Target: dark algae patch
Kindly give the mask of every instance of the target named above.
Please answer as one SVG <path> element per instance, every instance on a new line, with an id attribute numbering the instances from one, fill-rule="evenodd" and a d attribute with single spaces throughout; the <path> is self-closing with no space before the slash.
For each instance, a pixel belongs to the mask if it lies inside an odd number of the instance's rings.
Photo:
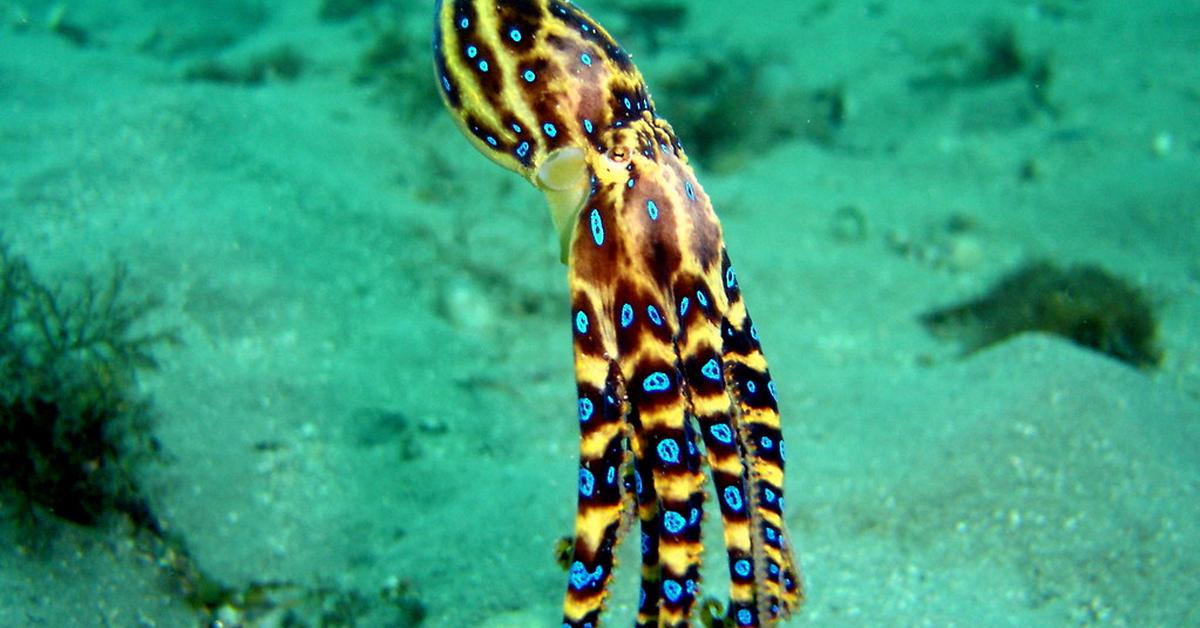
<path id="1" fill-rule="evenodd" d="M 427 51 L 428 43 L 423 32 L 419 37 L 396 26 L 393 21 L 370 21 L 371 42 L 360 56 L 354 78 L 355 83 L 371 88 L 377 101 L 384 103 L 404 118 L 426 119 L 433 116 L 441 107 L 438 94 L 431 77 Z"/>
<path id="2" fill-rule="evenodd" d="M 241 62 L 227 62 L 214 59 L 205 60 L 191 65 L 184 73 L 184 78 L 191 81 L 199 81 L 248 86 L 257 86 L 274 79 L 285 81 L 293 81 L 299 79 L 304 70 L 306 61 L 303 55 L 291 46 L 283 45 L 251 57 Z"/>
<path id="3" fill-rule="evenodd" d="M 1 514 L 20 522 L 30 544 L 44 544 L 67 522 L 112 535 L 129 531 L 140 552 L 153 558 L 169 589 L 205 618 L 204 625 L 285 625 L 290 626 L 419 625 L 427 612 L 412 583 L 400 580 L 388 583 L 375 594 L 326 585 L 314 586 L 291 582 L 253 582 L 235 585 L 218 580 L 197 563 L 184 536 L 156 512 L 137 481 L 161 450 L 151 431 L 152 405 L 135 390 L 138 373 L 157 367 L 153 353 L 162 345 L 179 343 L 176 331 L 153 328 L 147 318 L 158 306 L 158 300 L 130 295 L 124 269 L 118 265 L 104 280 L 89 276 L 60 284 L 47 284 L 35 276 L 24 257 L 13 255 L 0 240 L 0 504 L 8 508 Z M 111 524 L 125 519 L 133 528 Z"/>
<path id="4" fill-rule="evenodd" d="M 1097 266 L 1081 265 L 1063 269 L 1048 262 L 1031 262 L 1002 278 L 983 297 L 921 315 L 921 320 L 935 336 L 960 341 L 968 353 L 996 344 L 1023 332 L 1040 332 L 1056 335 L 1139 368 L 1152 368 L 1159 365 L 1162 355 L 1157 346 L 1157 322 L 1147 298 L 1139 289 Z"/>
<path id="5" fill-rule="evenodd" d="M 379 3 L 379 0 L 323 0 L 320 4 L 318 15 L 323 22 L 345 22 L 372 8 Z"/>
<path id="6" fill-rule="evenodd" d="M 104 282 L 90 277 L 62 285 L 46 285 L 35 277 L 24 258 L 13 256 L 0 241 L 0 490 L 10 495 L 20 514 L 32 522 L 44 514 L 85 526 L 97 526 L 108 513 L 125 513 L 140 527 L 157 528 L 157 523 L 137 486 L 135 470 L 157 452 L 158 446 L 150 432 L 149 405 L 133 388 L 139 370 L 156 367 L 152 352 L 159 345 L 178 341 L 171 331 L 142 331 L 145 316 L 157 306 L 156 300 L 130 298 L 124 288 L 126 273 L 118 266 Z"/>

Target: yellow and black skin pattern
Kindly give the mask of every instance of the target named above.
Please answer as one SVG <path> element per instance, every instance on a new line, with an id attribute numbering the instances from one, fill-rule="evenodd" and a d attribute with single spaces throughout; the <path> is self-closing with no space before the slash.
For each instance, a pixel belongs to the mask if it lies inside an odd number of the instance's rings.
<path id="1" fill-rule="evenodd" d="M 642 562 L 638 626 L 689 626 L 700 591 L 701 528 L 708 470 L 721 514 L 731 582 L 726 622 L 735 626 L 773 626 L 800 606 L 804 591 L 783 518 L 784 449 L 774 385 L 724 246 L 721 226 L 670 125 L 657 115 L 642 77 L 629 56 L 600 25 L 575 5 L 562 0 L 438 0 L 434 32 L 435 77 L 444 101 L 467 138 L 489 159 L 520 174 L 546 193 L 567 263 L 581 436 L 576 523 L 562 626 L 597 628 L 613 572 L 615 547 L 638 517 Z"/>

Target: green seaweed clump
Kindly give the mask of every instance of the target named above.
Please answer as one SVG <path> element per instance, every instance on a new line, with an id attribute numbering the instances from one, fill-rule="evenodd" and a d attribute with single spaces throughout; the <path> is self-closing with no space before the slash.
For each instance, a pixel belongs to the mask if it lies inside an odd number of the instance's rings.
<path id="1" fill-rule="evenodd" d="M 12 255 L 0 241 L 0 492 L 12 495 L 19 514 L 34 522 L 41 511 L 81 525 L 96 526 L 108 512 L 125 513 L 137 526 L 157 531 L 159 525 L 135 482 L 134 468 L 157 452 L 158 445 L 149 432 L 149 404 L 134 391 L 138 371 L 156 366 L 151 351 L 160 344 L 178 342 L 172 331 L 139 332 L 146 314 L 158 305 L 154 300 L 127 298 L 123 290 L 125 274 L 119 266 L 104 283 L 89 277 L 60 287 L 43 284 L 33 274 L 24 258 Z"/>
<path id="2" fill-rule="evenodd" d="M 1139 368 L 1151 368 L 1159 365 L 1162 355 L 1156 344 L 1157 322 L 1147 299 L 1140 290 L 1097 266 L 1081 265 L 1064 270 L 1048 262 L 1033 262 L 1018 269 L 998 281 L 987 294 L 977 299 L 922 315 L 921 320 L 933 334 L 961 341 L 968 354 L 1023 332 L 1032 331 L 1054 334 Z"/>
<path id="3" fill-rule="evenodd" d="M 706 596 L 700 601 L 698 614 L 700 625 L 704 628 L 724 628 L 734 625 L 733 620 L 720 601 L 710 596 Z"/>

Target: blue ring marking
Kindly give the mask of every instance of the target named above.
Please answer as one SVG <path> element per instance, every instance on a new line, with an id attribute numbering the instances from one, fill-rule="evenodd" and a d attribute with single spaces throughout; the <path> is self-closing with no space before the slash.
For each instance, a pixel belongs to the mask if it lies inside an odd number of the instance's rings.
<path id="1" fill-rule="evenodd" d="M 520 157 L 525 157 L 528 153 L 530 148 L 530 144 L 526 141 L 522 141 L 518 146 L 516 150 L 516 154 Z"/>
<path id="2" fill-rule="evenodd" d="M 589 32 L 590 30 L 589 26 L 585 23 L 581 23 L 581 30 L 585 32 Z"/>
<path id="3" fill-rule="evenodd" d="M 711 380 L 719 381 L 721 377 L 720 368 L 716 359 L 717 358 L 710 358 L 710 360 L 705 363 L 701 370 L 702 375 Z"/>
<path id="4" fill-rule="evenodd" d="M 522 38 L 520 31 L 516 28 L 512 28 L 509 33 L 510 37 L 513 42 L 520 42 Z"/>
<path id="5" fill-rule="evenodd" d="M 486 140 L 488 144 L 494 147 L 498 146 L 498 143 L 495 137 L 488 135 L 490 136 L 487 136 Z"/>
<path id="6" fill-rule="evenodd" d="M 659 210 L 656 204 L 653 200 L 647 200 L 647 211 L 649 215 L 652 220 L 657 220 L 659 215 Z"/>
<path id="7" fill-rule="evenodd" d="M 575 325 L 576 329 L 579 334 L 586 334 L 588 329 L 589 323 L 587 315 L 582 311 L 577 311 L 575 318 Z"/>
<path id="8" fill-rule="evenodd" d="M 779 452 L 781 460 L 786 461 L 785 445 L 782 439 L 779 443 Z"/>
<path id="9" fill-rule="evenodd" d="M 543 129 L 547 136 L 552 138 L 557 135 L 557 130 L 554 124 L 548 122 L 543 124 Z"/>
<path id="10" fill-rule="evenodd" d="M 778 500 L 779 508 L 781 512 L 784 510 L 784 499 L 785 498 L 781 497 Z"/>
<path id="11" fill-rule="evenodd" d="M 772 397 L 777 400 L 777 394 L 776 387 L 773 381 L 768 383 L 768 390 Z"/>
<path id="12" fill-rule="evenodd" d="M 536 79 L 536 75 L 533 70 L 527 69 L 523 72 L 522 76 L 526 82 L 531 83 Z"/>
<path id="13" fill-rule="evenodd" d="M 483 72 L 487 72 L 489 67 L 488 62 L 485 60 L 481 60 L 478 64 L 479 69 Z"/>
<path id="14" fill-rule="evenodd" d="M 592 122 L 588 119 L 584 119 L 583 123 L 586 132 L 590 134 L 594 131 L 594 127 Z"/>
<path id="15" fill-rule="evenodd" d="M 519 124 L 515 123 L 511 123 L 511 127 L 515 133 L 521 133 L 522 129 Z"/>
<path id="16" fill-rule="evenodd" d="M 477 47 L 473 45 L 469 45 L 466 50 L 467 54 L 469 58 L 473 59 L 477 56 L 478 52 Z"/>
<path id="17" fill-rule="evenodd" d="M 663 591 L 669 601 L 674 602 L 678 602 L 683 592 L 681 585 L 678 582 L 668 579 L 663 581 Z"/>
<path id="18" fill-rule="evenodd" d="M 580 561 L 575 561 L 572 565 L 569 571 L 569 579 L 571 587 L 576 590 L 581 590 L 591 582 L 591 575 L 584 564 Z"/>
<path id="19" fill-rule="evenodd" d="M 622 328 L 627 328 L 632 323 L 634 315 L 633 308 L 629 303 L 625 303 L 622 307 L 621 312 L 620 324 Z"/>
<path id="20" fill-rule="evenodd" d="M 647 311 L 648 315 L 652 322 L 657 326 L 661 326 L 663 322 L 661 316 L 656 308 L 652 305 L 647 305 Z"/>
<path id="21" fill-rule="evenodd" d="M 597 246 L 601 246 L 604 241 L 604 229 L 601 217 L 598 209 L 593 208 L 590 213 L 590 226 L 594 242 Z"/>
<path id="22" fill-rule="evenodd" d="M 677 534 L 682 531 L 686 524 L 686 521 L 683 516 L 676 512 L 672 511 L 667 511 L 664 516 L 663 521 L 664 528 L 671 534 Z"/>
<path id="23" fill-rule="evenodd" d="M 464 17 L 459 21 L 459 26 L 461 29 L 465 29 L 469 27 L 469 22 L 468 18 Z"/>
<path id="24" fill-rule="evenodd" d="M 643 555 L 649 553 L 650 541 L 650 536 L 646 533 L 644 531 L 641 535 L 641 552 Z"/>
<path id="25" fill-rule="evenodd" d="M 702 289 L 697 289 L 696 294 L 697 300 L 701 306 L 707 308 L 709 304 L 707 297 Z"/>
<path id="26" fill-rule="evenodd" d="M 734 565 L 734 570 L 736 574 L 742 577 L 748 577 L 751 572 L 751 563 L 746 559 L 739 559 Z"/>
<path id="27" fill-rule="evenodd" d="M 623 100 L 623 104 L 627 110 L 632 109 L 632 104 L 629 98 L 626 96 Z"/>
<path id="28" fill-rule="evenodd" d="M 607 472 L 606 477 L 606 481 L 609 485 L 613 483 L 615 479 L 616 469 L 614 466 L 610 466 Z"/>
<path id="29" fill-rule="evenodd" d="M 723 492 L 723 498 L 732 511 L 741 511 L 743 504 L 743 502 L 740 491 L 734 486 L 727 486 Z"/>
<path id="30" fill-rule="evenodd" d="M 646 602 L 647 594 L 644 588 L 639 590 L 639 603 L 638 607 L 640 611 L 640 609 L 644 608 Z M 570 628 L 565 623 L 563 628 Z"/>
<path id="31" fill-rule="evenodd" d="M 627 181 L 627 187 L 631 189 L 634 187 L 635 183 L 635 179 L 631 176 Z"/>
<path id="32" fill-rule="evenodd" d="M 776 493 L 770 488 L 764 488 L 764 499 L 767 503 L 771 503 L 775 502 L 776 498 Z"/>
<path id="33" fill-rule="evenodd" d="M 752 613 L 747 609 L 740 609 L 737 614 L 737 618 L 739 623 L 747 626 L 752 624 L 753 618 Z"/>
<path id="34" fill-rule="evenodd" d="M 736 274 L 733 267 L 731 266 L 727 269 L 725 278 L 726 280 L 726 287 L 731 289 L 735 287 L 736 283 Z"/>
<path id="35" fill-rule="evenodd" d="M 747 381 L 745 385 L 746 389 L 750 394 L 754 394 L 757 389 L 757 384 L 753 381 Z"/>
<path id="36" fill-rule="evenodd" d="M 693 525 L 696 524 L 699 519 L 700 515 L 700 510 L 697 508 L 692 508 L 689 515 L 689 523 Z"/>
<path id="37" fill-rule="evenodd" d="M 769 572 L 773 575 L 778 576 L 780 570 L 778 565 L 772 562 L 770 563 L 768 568 Z"/>
<path id="38" fill-rule="evenodd" d="M 775 541 L 777 537 L 777 531 L 772 527 L 768 526 L 764 526 L 765 529 L 764 534 L 768 541 Z"/>
<path id="39" fill-rule="evenodd" d="M 685 296 L 681 299 L 680 306 L 680 317 L 685 316 L 690 304 L 690 298 Z"/>
<path id="40" fill-rule="evenodd" d="M 581 62 L 585 65 L 590 67 L 592 64 L 592 59 L 590 55 L 586 53 L 582 53 L 580 57 Z"/>
<path id="41" fill-rule="evenodd" d="M 690 181 L 685 181 L 684 190 L 690 200 L 695 200 L 696 197 L 694 187 Z"/>
<path id="42" fill-rule="evenodd" d="M 692 579 L 688 579 L 685 584 L 685 588 L 688 594 L 691 595 L 695 593 L 696 589 L 696 582 Z"/>
<path id="43" fill-rule="evenodd" d="M 639 471 L 634 471 L 635 486 L 635 490 L 638 495 L 642 494 L 644 488 L 642 478 Z"/>
<path id="44" fill-rule="evenodd" d="M 643 380 L 643 389 L 647 392 L 660 392 L 668 390 L 671 386 L 671 382 L 669 377 L 665 373 L 656 371 L 648 376 Z"/>
<path id="45" fill-rule="evenodd" d="M 584 397 L 578 400 L 578 413 L 580 422 L 583 423 L 587 422 L 592 416 L 594 412 L 594 404 L 591 399 Z"/>
<path id="46" fill-rule="evenodd" d="M 656 448 L 660 460 L 667 463 L 678 463 L 680 451 L 678 445 L 674 439 L 667 439 L 660 441 Z"/>
<path id="47" fill-rule="evenodd" d="M 767 436 L 763 436 L 760 440 L 761 446 L 765 449 L 769 449 L 772 447 L 773 443 L 772 439 Z"/>
<path id="48" fill-rule="evenodd" d="M 727 424 L 721 423 L 710 426 L 710 434 L 720 442 L 726 444 L 730 444 L 732 441 L 732 432 L 730 427 Z"/>
<path id="49" fill-rule="evenodd" d="M 586 496 L 592 496 L 595 486 L 595 479 L 593 474 L 587 469 L 581 468 L 579 471 L 578 486 L 580 494 Z"/>
<path id="50" fill-rule="evenodd" d="M 751 337 L 756 341 L 760 339 L 755 325 L 751 323 L 750 332 Z"/>
<path id="51" fill-rule="evenodd" d="M 441 78 L 444 90 L 448 93 L 452 91 L 451 85 L 447 77 L 444 74 Z"/>

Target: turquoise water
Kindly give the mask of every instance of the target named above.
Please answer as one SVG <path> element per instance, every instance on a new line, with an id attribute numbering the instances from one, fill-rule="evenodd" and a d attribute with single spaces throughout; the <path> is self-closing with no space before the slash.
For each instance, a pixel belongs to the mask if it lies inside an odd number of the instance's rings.
<path id="1" fill-rule="evenodd" d="M 85 527 L 41 513 L 42 534 L 29 534 L 10 494 L 0 494 L 0 625 L 195 625 L 215 619 L 261 625 L 557 626 L 566 578 L 554 550 L 574 521 L 578 432 L 565 273 L 540 193 L 476 153 L 438 104 L 428 48 L 432 3 L 400 0 L 356 3 L 225 0 L 206 3 L 127 1 L 103 3 L 0 2 L 0 234 L 49 283 L 126 266 L 130 291 L 162 298 L 146 325 L 176 328 L 184 343 L 157 349 L 158 369 L 141 371 L 135 393 L 150 402 L 160 454 L 136 469 L 137 488 L 169 534 L 138 533 L 123 513 Z M 804 571 L 809 601 L 789 625 L 1196 625 L 1200 582 L 1200 335 L 1200 3 L 890 1 L 663 3 L 581 2 L 624 45 L 645 76 L 660 114 L 672 122 L 716 208 L 776 382 L 789 450 L 787 519 Z M 1017 334 L 973 353 L 928 332 L 921 314 L 976 298 L 1028 260 L 1101 267 L 1144 294 L 1155 318 L 1159 364 L 1139 369 L 1050 334 Z M 606 625 L 629 625 L 637 602 L 636 543 L 624 543 Z M 706 593 L 724 598 L 718 522 L 711 519 Z M 205 581 L 226 587 L 202 599 L 185 595 Z"/>

